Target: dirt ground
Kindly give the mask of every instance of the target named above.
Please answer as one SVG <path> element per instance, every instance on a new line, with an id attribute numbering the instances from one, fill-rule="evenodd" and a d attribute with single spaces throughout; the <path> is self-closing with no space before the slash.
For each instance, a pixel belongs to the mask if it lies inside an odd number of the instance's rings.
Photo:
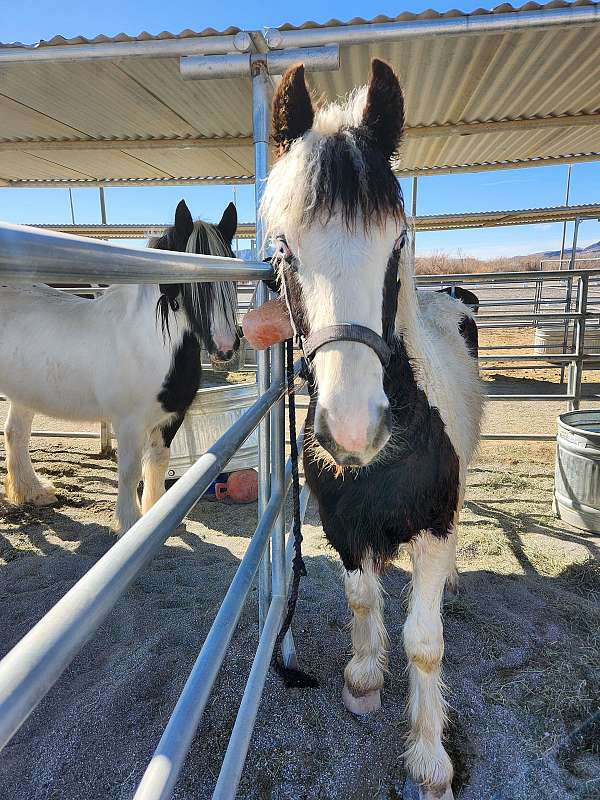
<path id="1" fill-rule="evenodd" d="M 600 720 L 597 715 L 600 692 L 600 538 L 569 528 L 552 516 L 553 448 L 547 444 L 484 443 L 470 473 L 459 546 L 460 594 L 445 598 L 445 674 L 451 711 L 448 745 L 456 768 L 455 793 L 462 800 L 589 800 L 600 797 Z M 122 800 L 132 797 L 256 524 L 256 507 L 227 505 L 206 499 L 202 501 L 137 580 L 0 756 L 0 800 Z M 250 800 L 385 800 L 401 799 L 405 776 L 402 761 L 407 681 L 401 638 L 410 565 L 404 556 L 386 576 L 386 621 L 393 648 L 381 712 L 363 720 L 350 717 L 341 703 L 342 672 L 349 652 L 348 614 L 336 556 L 326 545 L 315 509 L 309 506 L 304 532 L 308 576 L 302 587 L 294 628 L 303 666 L 319 677 L 318 690 L 285 690 L 275 676 L 269 676 L 238 797 Z M 116 463 L 96 456 L 97 441 L 36 439 L 32 456 L 41 473 L 55 482 L 61 500 L 55 508 L 18 510 L 0 502 L 0 656 L 10 649 L 115 541 L 108 528 L 116 493 Z M 174 796 L 180 800 L 210 798 L 257 642 L 256 592 L 252 590 Z M 492 423 L 507 426 L 506 403 L 489 404 Z M 535 412 L 549 430 L 553 424 L 552 403 L 549 412 Z M 0 443 L 0 480 L 5 467 Z"/>

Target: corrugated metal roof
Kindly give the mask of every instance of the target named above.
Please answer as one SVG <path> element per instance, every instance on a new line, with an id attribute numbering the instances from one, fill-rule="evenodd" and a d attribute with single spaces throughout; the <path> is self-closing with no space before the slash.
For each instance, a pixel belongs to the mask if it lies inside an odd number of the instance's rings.
<path id="1" fill-rule="evenodd" d="M 44 185 L 55 182 L 87 185 L 97 183 L 175 183 L 250 180 L 253 172 L 251 94 L 249 78 L 182 81 L 177 57 L 138 57 L 97 61 L 4 62 L 0 87 L 0 185 Z M 317 93 L 332 100 L 367 80 L 373 55 L 388 60 L 402 77 L 407 115 L 407 130 L 397 170 L 400 175 L 424 174 L 600 159 L 600 24 L 462 35 L 405 38 L 401 41 L 341 45 L 341 70 L 311 74 L 309 80 Z M 296 28 L 286 23 L 279 28 L 283 31 L 462 17 L 477 17 L 598 6 L 588 0 L 579 0 L 571 4 L 556 0 L 542 7 L 534 2 L 516 9 L 507 4 L 489 10 L 410 13 L 348 22 L 306 23 Z M 35 49 L 116 43 L 168 41 L 235 34 L 239 28 L 218 32 L 211 29 L 170 34 L 65 39 L 61 36 L 35 45 Z"/>

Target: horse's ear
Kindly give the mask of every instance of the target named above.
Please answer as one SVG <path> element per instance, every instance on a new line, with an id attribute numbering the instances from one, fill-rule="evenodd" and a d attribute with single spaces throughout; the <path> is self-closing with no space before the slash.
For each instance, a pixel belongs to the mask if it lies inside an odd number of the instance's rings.
<path id="1" fill-rule="evenodd" d="M 176 208 L 175 217 L 175 233 L 178 238 L 187 243 L 187 242 L 193 231 L 193 220 L 190 212 L 184 200 L 181 200 Z"/>
<path id="2" fill-rule="evenodd" d="M 378 59 L 373 59 L 371 79 L 368 88 L 367 99 L 363 115 L 363 124 L 368 130 L 375 143 L 389 160 L 396 151 L 400 143 L 404 125 L 404 103 L 402 91 L 399 81 L 391 67 L 386 63 Z"/>
<path id="3" fill-rule="evenodd" d="M 294 140 L 299 138 L 312 127 L 314 116 L 312 103 L 304 77 L 304 64 L 288 68 L 281 81 L 274 96 L 272 117 L 273 123 L 273 138 L 279 149 L 280 153 L 287 151 Z"/>
<path id="4" fill-rule="evenodd" d="M 237 228 L 238 219 L 235 205 L 231 201 L 224 212 L 220 221 L 217 226 L 222 234 L 223 238 L 227 243 L 231 244 Z"/>

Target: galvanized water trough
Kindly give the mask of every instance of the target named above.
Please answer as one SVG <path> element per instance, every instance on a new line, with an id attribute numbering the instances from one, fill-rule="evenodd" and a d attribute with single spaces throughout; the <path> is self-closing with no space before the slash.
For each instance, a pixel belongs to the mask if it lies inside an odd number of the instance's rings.
<path id="1" fill-rule="evenodd" d="M 555 472 L 555 482 L 554 505 L 556 515 L 566 522 L 578 528 L 595 532 L 600 532 L 600 409 L 595 410 L 573 411 L 559 415 Z"/>
<path id="2" fill-rule="evenodd" d="M 167 479 L 172 480 L 178 478 L 218 441 L 227 431 L 258 399 L 258 387 L 256 383 L 247 383 L 203 388 L 198 391 L 196 397 L 187 412 L 186 417 L 171 445 L 171 457 L 167 473 Z M 224 469 L 229 472 L 258 467 L 258 435 L 255 430 L 238 450 Z"/>

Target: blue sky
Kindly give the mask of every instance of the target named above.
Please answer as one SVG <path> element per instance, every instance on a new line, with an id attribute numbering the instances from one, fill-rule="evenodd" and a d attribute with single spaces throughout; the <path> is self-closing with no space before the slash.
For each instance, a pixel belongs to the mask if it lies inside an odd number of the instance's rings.
<path id="1" fill-rule="evenodd" d="M 144 30 L 154 33 L 211 27 L 223 29 L 230 25 L 246 28 L 259 28 L 288 21 L 297 24 L 309 19 L 322 22 L 334 17 L 345 21 L 356 17 L 371 18 L 380 14 L 394 16 L 404 10 L 419 12 L 433 5 L 440 12 L 457 6 L 466 11 L 482 6 L 493 7 L 494 3 L 399 0 L 393 3 L 386 0 L 330 0 L 326 3 L 308 0 L 282 8 L 282 4 L 267 0 L 258 3 L 233 0 L 225 4 L 178 0 L 167 3 L 162 0 L 104 0 L 99 4 L 84 3 L 79 0 L 22 0 L 18 4 L 0 0 L 0 41 L 30 43 L 59 34 L 64 36 L 126 33 L 136 34 Z M 560 166 L 420 178 L 418 204 L 418 214 L 427 214 L 558 205 L 563 202 L 567 166 Z M 219 217 L 223 207 L 232 199 L 232 187 L 186 187 L 113 188 L 105 190 L 108 222 L 170 222 L 176 202 L 184 196 L 195 216 L 211 220 Z M 561 224 L 419 234 L 416 245 L 420 254 L 442 249 L 454 255 L 457 251 L 482 258 L 521 254 L 559 248 L 562 231 Z M 0 189 L 0 219 L 13 222 L 70 222 L 70 210 L 67 189 Z M 574 165 L 571 183 L 571 204 L 600 201 L 600 163 Z M 97 189 L 73 189 L 75 215 L 77 222 L 100 222 L 100 215 Z M 240 220 L 251 220 L 254 214 L 253 187 L 243 186 L 236 189 Z M 586 221 L 580 228 L 580 243 L 585 245 L 600 239 L 600 224 Z M 410 208 L 410 183 L 403 181 L 405 196 Z"/>

